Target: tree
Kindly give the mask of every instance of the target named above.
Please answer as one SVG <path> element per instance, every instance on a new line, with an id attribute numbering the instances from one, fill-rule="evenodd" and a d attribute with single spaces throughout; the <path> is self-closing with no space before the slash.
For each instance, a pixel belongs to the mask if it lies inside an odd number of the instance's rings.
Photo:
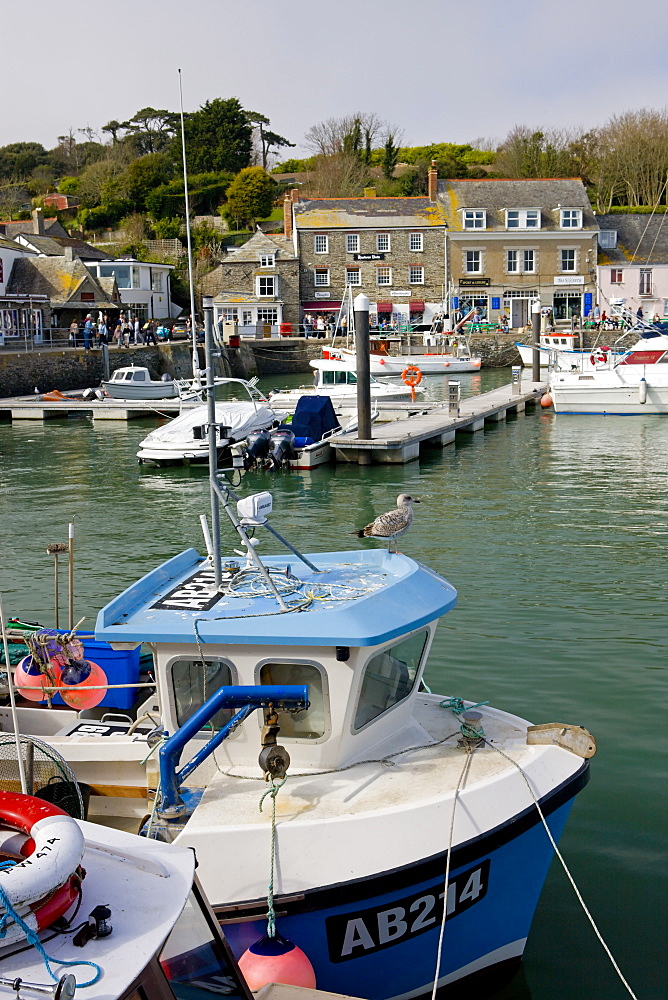
<path id="1" fill-rule="evenodd" d="M 126 132 L 140 154 L 149 154 L 161 151 L 169 144 L 175 134 L 178 124 L 178 116 L 166 110 L 158 110 L 151 107 L 146 107 L 137 112 L 132 118 L 120 125 Z M 112 131 L 109 126 L 119 124 L 111 121 L 103 130 Z"/>
<path id="2" fill-rule="evenodd" d="M 111 134 L 113 145 L 118 141 L 117 137 L 119 132 L 124 126 L 118 120 L 112 120 L 102 127 L 102 132 Z"/>
<path id="3" fill-rule="evenodd" d="M 373 112 L 355 112 L 355 113 L 337 118 L 330 118 L 309 128 L 305 134 L 305 145 L 317 154 L 327 156 L 345 152 L 359 153 L 364 140 L 365 149 L 371 149 L 374 142 L 386 127 L 380 118 Z"/>
<path id="4" fill-rule="evenodd" d="M 294 148 L 295 145 L 283 137 L 269 130 L 265 126 L 270 125 L 270 120 L 260 113 L 254 112 L 247 112 L 248 119 L 258 132 L 262 164 L 263 169 L 267 170 L 268 159 L 272 147 L 290 147 Z"/>
<path id="5" fill-rule="evenodd" d="M 125 171 L 124 180 L 127 196 L 136 211 L 141 212 L 146 211 L 146 200 L 149 194 L 161 185 L 169 181 L 173 172 L 173 167 L 171 159 L 165 152 L 147 154 L 131 162 Z"/>
<path id="6" fill-rule="evenodd" d="M 4 183 L 0 185 L 0 213 L 11 221 L 20 208 L 28 196 L 27 192 L 21 185 L 17 184 Z"/>
<path id="7" fill-rule="evenodd" d="M 249 167 L 240 171 L 227 189 L 227 202 L 223 210 L 224 216 L 231 225 L 235 224 L 239 228 L 239 223 L 243 223 L 249 228 L 254 228 L 256 220 L 265 218 L 271 213 L 274 193 L 274 182 L 262 167 Z"/>
<path id="8" fill-rule="evenodd" d="M 20 182 L 30 177 L 34 169 L 38 166 L 47 164 L 50 156 L 41 144 L 34 142 L 19 142 L 0 147 L 0 177 L 13 182 Z"/>
<path id="9" fill-rule="evenodd" d="M 224 171 L 235 173 L 250 165 L 252 148 L 252 127 L 242 106 L 236 98 L 225 99 L 218 98 L 208 101 L 196 112 L 189 114 L 185 119 L 184 125 L 188 170 L 197 173 Z M 177 134 L 175 145 L 180 156 L 181 150 L 180 138 Z"/>
<path id="10" fill-rule="evenodd" d="M 398 161 L 399 151 L 399 138 L 396 130 L 388 130 L 384 146 L 384 150 L 382 168 L 384 176 L 390 180 L 393 176 L 394 170 Z"/>

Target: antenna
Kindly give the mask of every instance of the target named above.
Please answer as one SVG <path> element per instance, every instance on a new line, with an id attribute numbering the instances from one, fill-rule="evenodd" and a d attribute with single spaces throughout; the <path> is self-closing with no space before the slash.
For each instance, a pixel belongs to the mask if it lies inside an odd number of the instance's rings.
<path id="1" fill-rule="evenodd" d="M 192 349 L 193 371 L 193 377 L 201 387 L 201 376 L 197 348 L 197 339 L 195 317 L 194 283 L 193 272 L 192 246 L 189 207 L 189 199 L 186 156 L 184 119 L 181 69 L 179 68 L 180 119 L 181 127 L 183 168 L 185 200 L 188 261 L 190 296 Z"/>

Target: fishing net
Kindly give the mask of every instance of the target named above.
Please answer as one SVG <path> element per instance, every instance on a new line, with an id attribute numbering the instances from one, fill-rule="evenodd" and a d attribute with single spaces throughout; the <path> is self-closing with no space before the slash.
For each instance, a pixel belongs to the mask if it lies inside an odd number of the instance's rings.
<path id="1" fill-rule="evenodd" d="M 85 819 L 86 810 L 81 788 L 68 764 L 51 746 L 34 737 L 21 735 L 19 739 L 28 793 L 56 805 L 77 819 Z M 7 791 L 21 792 L 21 784 L 16 742 L 14 734 L 0 734 L 0 789 Z M 88 790 L 84 785 L 84 793 Z"/>

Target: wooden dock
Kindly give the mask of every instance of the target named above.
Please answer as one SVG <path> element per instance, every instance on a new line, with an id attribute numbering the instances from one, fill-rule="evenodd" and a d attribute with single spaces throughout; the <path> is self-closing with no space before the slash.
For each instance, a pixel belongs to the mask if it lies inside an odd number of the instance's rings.
<path id="1" fill-rule="evenodd" d="M 106 399 L 100 401 L 96 399 L 86 400 L 72 393 L 65 399 L 53 401 L 45 400 L 38 396 L 19 397 L 0 399 L 0 415 L 10 416 L 11 420 L 42 420 L 75 417 L 79 416 L 90 417 L 95 421 L 104 420 L 127 421 L 132 419 L 161 416 L 173 417 L 186 410 L 203 404 L 198 400 L 183 401 L 178 398 L 161 400 L 133 401 Z"/>
<path id="2" fill-rule="evenodd" d="M 422 447 L 444 447 L 453 442 L 458 433 L 470 434 L 484 429 L 485 423 L 497 423 L 506 419 L 508 412 L 516 414 L 524 411 L 527 406 L 534 407 L 546 390 L 546 383 L 525 382 L 501 387 L 491 391 L 465 399 L 452 409 L 448 403 L 436 404 L 377 404 L 380 412 L 379 419 L 373 426 L 371 440 L 348 437 L 334 440 L 337 461 L 355 462 L 365 465 L 375 463 L 406 463 L 418 458 Z M 391 412 L 390 422 L 379 422 L 388 417 L 386 410 Z"/>

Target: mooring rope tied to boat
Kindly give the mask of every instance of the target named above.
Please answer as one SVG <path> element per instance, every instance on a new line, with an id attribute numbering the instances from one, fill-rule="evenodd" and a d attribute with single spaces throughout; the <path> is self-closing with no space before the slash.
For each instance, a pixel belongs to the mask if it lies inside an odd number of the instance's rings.
<path id="1" fill-rule="evenodd" d="M 506 753 L 485 738 L 485 743 L 515 766 L 521 775 L 530 793 L 551 844 L 556 855 L 596 936 L 608 957 L 621 982 L 633 1000 L 638 1000 L 637 996 L 624 976 L 610 949 L 602 936 L 566 863 L 549 828 L 537 797 L 522 767 Z"/>
<path id="2" fill-rule="evenodd" d="M 274 893 L 275 860 L 276 848 L 276 796 L 287 780 L 287 776 L 283 778 L 277 783 L 271 774 L 270 779 L 270 787 L 262 794 L 259 804 L 259 811 L 262 812 L 265 798 L 270 795 L 272 801 L 271 828 L 270 873 L 267 896 L 267 937 L 274 938 L 276 933 L 275 924 Z"/>

